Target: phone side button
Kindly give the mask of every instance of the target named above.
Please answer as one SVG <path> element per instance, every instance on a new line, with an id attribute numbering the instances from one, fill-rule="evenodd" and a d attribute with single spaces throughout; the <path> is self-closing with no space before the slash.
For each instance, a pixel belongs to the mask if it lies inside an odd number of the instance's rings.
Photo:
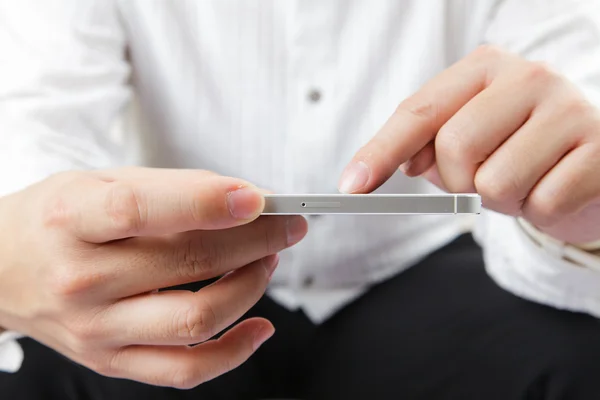
<path id="1" fill-rule="evenodd" d="M 341 207 L 341 203 L 339 202 L 302 202 L 301 205 L 304 208 L 339 208 Z"/>

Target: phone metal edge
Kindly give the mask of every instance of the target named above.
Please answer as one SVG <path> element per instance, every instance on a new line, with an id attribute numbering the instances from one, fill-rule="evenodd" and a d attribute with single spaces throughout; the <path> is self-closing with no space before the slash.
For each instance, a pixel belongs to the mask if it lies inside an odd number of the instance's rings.
<path id="1" fill-rule="evenodd" d="M 421 215 L 434 214 L 438 215 L 467 214 L 481 214 L 481 197 L 476 194 L 359 194 L 355 195 L 339 194 L 266 194 L 265 199 L 265 209 L 261 215 Z M 357 210 L 356 200 L 361 198 L 374 203 L 376 208 L 378 199 L 404 200 L 404 202 L 398 204 L 403 211 L 365 211 Z M 353 208 L 353 212 L 344 211 L 344 200 L 353 199 L 354 204 L 345 208 Z M 390 208 L 390 203 L 382 200 L 388 209 Z M 311 204 L 311 207 L 301 206 L 301 204 Z M 428 208 L 424 203 L 433 202 Z M 320 201 L 310 202 L 316 199 Z M 436 201 L 443 200 L 443 202 Z"/>

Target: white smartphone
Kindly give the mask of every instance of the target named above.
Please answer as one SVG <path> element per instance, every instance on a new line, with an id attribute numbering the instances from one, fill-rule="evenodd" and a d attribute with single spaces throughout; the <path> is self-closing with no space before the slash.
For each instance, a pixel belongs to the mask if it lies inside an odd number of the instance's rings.
<path id="1" fill-rule="evenodd" d="M 403 215 L 414 214 L 479 214 L 481 210 L 481 197 L 476 194 L 361 194 L 357 195 L 335 194 L 269 194 L 264 196 L 266 203 L 262 215 L 313 215 L 336 214 L 390 215 L 397 214 Z"/>

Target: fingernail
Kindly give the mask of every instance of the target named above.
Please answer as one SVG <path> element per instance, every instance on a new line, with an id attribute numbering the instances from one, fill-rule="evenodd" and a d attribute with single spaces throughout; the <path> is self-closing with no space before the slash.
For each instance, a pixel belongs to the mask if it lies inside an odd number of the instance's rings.
<path id="1" fill-rule="evenodd" d="M 287 224 L 287 245 L 290 246 L 297 244 L 301 240 L 302 240 L 306 232 L 305 225 L 306 227 L 306 223 L 304 218 L 299 216 L 288 217 Z"/>
<path id="2" fill-rule="evenodd" d="M 400 169 L 402 173 L 407 174 L 411 166 L 411 160 L 408 161 L 400 165 L 399 169 Z"/>
<path id="3" fill-rule="evenodd" d="M 263 259 L 263 264 L 267 272 L 268 276 L 268 281 L 270 281 L 278 265 L 279 261 L 279 256 L 280 255 L 276 254 L 267 257 Z"/>
<path id="4" fill-rule="evenodd" d="M 344 172 L 340 181 L 339 192 L 349 194 L 358 191 L 366 186 L 370 178 L 370 170 L 367 164 L 361 161 L 359 162 L 354 162 L 347 167 Z"/>
<path id="5" fill-rule="evenodd" d="M 263 344 L 274 335 L 274 331 L 272 328 L 270 329 L 267 327 L 261 327 L 256 330 L 254 334 L 253 349 L 255 351 Z"/>
<path id="6" fill-rule="evenodd" d="M 227 194 L 227 202 L 229 211 L 232 216 L 237 219 L 243 219 L 241 220 L 251 219 L 257 216 L 260 212 L 259 208 L 261 203 L 260 194 L 257 190 L 247 187 L 242 187 Z"/>

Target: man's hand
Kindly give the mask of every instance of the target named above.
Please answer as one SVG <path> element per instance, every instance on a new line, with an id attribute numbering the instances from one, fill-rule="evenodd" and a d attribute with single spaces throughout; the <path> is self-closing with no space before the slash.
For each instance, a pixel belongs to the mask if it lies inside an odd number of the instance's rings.
<path id="1" fill-rule="evenodd" d="M 253 318 L 240 323 L 216 340 L 209 340 L 236 321 L 262 296 L 278 261 L 276 253 L 301 241 L 307 230 L 306 221 L 300 217 L 258 217 L 265 203 L 261 191 L 245 182 L 202 171 L 135 169 L 122 169 L 109 171 L 61 173 L 13 195 L 0 199 L 0 215 L 3 233 L 0 248 L 0 325 L 35 338 L 70 358 L 104 375 L 131 379 L 156 385 L 190 388 L 235 368 L 246 360 L 275 330 L 265 319 Z M 226 276 L 196 293 L 173 290 L 156 290 L 221 276 Z M 202 343 L 192 348 L 187 345 Z"/>
<path id="2" fill-rule="evenodd" d="M 348 193 L 364 193 L 374 190 L 391 176 L 400 165 L 408 176 L 422 175 L 441 188 L 451 192 L 478 192 L 486 208 L 514 216 L 522 216 L 538 227 L 557 238 L 574 243 L 600 240 L 600 114 L 571 83 L 544 65 L 528 61 L 490 46 L 484 46 L 433 79 L 414 95 L 403 101 L 378 134 L 358 152 L 342 177 L 339 190 Z"/>

